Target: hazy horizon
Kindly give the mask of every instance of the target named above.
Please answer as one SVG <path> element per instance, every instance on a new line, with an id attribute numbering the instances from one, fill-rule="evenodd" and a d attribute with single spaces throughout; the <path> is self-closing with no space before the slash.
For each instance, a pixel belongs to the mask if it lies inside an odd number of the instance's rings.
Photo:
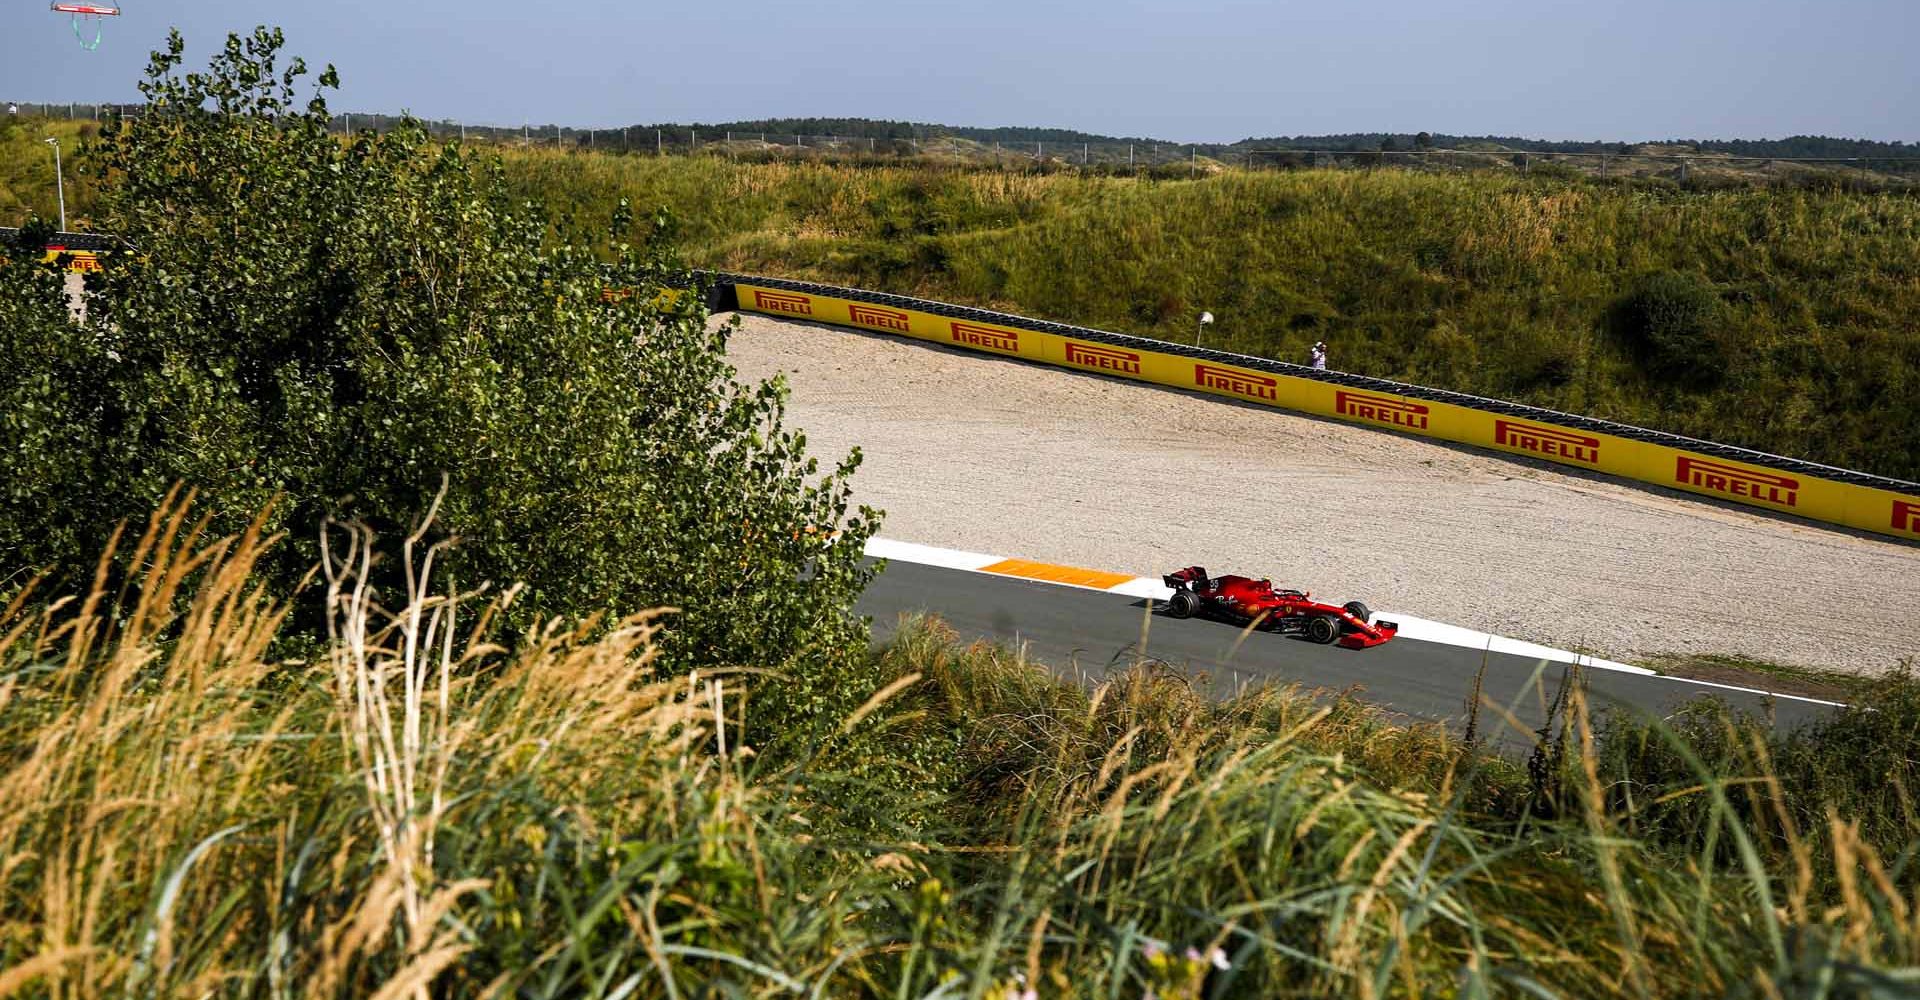
<path id="1" fill-rule="evenodd" d="M 132 103 L 149 53 L 176 24 L 188 38 L 187 70 L 198 69 L 227 33 L 266 23 L 285 27 L 290 53 L 340 68 L 344 87 L 328 99 L 337 112 L 415 115 L 503 126 L 527 123 L 606 128 L 645 123 L 846 117 L 977 127 L 1054 128 L 1182 142 L 1231 143 L 1245 138 L 1379 132 L 1509 136 L 1548 140 L 1780 139 L 1794 134 L 1920 142 L 1920 63 L 1910 51 L 1920 32 L 1920 5 L 1890 0 L 1695 0 L 1683 7 L 1628 0 L 1606 7 L 1545 0 L 1362 0 L 1338 9 L 1292 2 L 1129 0 L 1027 4 L 987 0 L 968 8 L 843 0 L 799 6 L 755 3 L 660 10 L 583 8 L 571 17 L 497 0 L 395 4 L 352 0 L 326 5 L 214 0 L 185 7 L 128 0 L 122 17 L 107 20 L 99 51 L 83 51 L 63 17 L 34 4 L 0 14 L 0 101 Z"/>

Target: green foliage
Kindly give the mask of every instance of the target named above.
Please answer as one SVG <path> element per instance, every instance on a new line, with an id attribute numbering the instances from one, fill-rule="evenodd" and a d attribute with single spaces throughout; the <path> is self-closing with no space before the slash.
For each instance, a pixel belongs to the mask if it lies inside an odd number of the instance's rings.
<path id="1" fill-rule="evenodd" d="M 1635 148 L 1626 142 L 1594 140 L 1544 140 L 1515 136 L 1431 134 L 1424 132 L 1413 135 L 1386 133 L 1356 133 L 1270 137 L 1244 140 L 1236 145 L 1265 149 L 1362 150 L 1389 148 L 1388 143 L 1411 144 L 1423 148 L 1431 146 L 1454 149 L 1498 149 L 1545 153 L 1579 153 L 1625 155 Z M 1920 160 L 1920 145 L 1898 141 L 1888 142 L 1799 135 L 1776 140 L 1710 140 L 1668 139 L 1658 144 L 1692 152 L 1717 153 L 1745 157 L 1820 157 L 1849 158 L 1866 157 Z"/>
<path id="2" fill-rule="evenodd" d="M 1662 177 L 1550 178 L 1549 173 L 1278 170 L 1220 173 L 1193 183 L 1184 160 L 1111 177 L 1101 170 L 999 169 L 985 163 L 801 163 L 507 149 L 502 176 L 515 199 L 552 205 L 581 231 L 606 229 L 619 202 L 674 207 L 690 263 L 874 287 L 1170 339 L 1190 338 L 1190 313 L 1205 308 L 1220 319 L 1213 332 L 1231 350 L 1297 361 L 1317 338 L 1328 341 L 1336 368 L 1528 402 L 1908 479 L 1920 479 L 1920 336 L 1909 319 L 1920 312 L 1920 201 L 1912 191 L 1876 190 L 1863 179 L 1805 173 L 1768 186 L 1729 186 L 1699 170 L 1683 185 Z M 1689 346 L 1724 358 L 1727 377 L 1711 385 L 1656 376 L 1626 343 L 1606 335 L 1609 314 L 1642 276 L 1670 271 L 1693 275 L 1721 298 L 1709 335 Z M 44 147 L 24 142 L 0 149 L 0 174 L 11 155 L 44 174 Z M 1380 136 L 1357 136 L 1354 148 L 1376 149 Z"/>
<path id="3" fill-rule="evenodd" d="M 682 133 L 694 128 L 702 132 L 732 132 L 747 135 L 766 133 L 770 135 L 836 136 L 841 138 L 920 139 L 951 136 L 981 142 L 1033 143 L 1038 142 L 1063 143 L 1146 143 L 1154 140 L 1105 136 L 1068 129 L 1037 127 L 1009 127 L 983 128 L 890 120 L 803 117 L 791 118 L 743 120 L 712 123 L 666 123 L 634 127 Z"/>
<path id="4" fill-rule="evenodd" d="M 98 203 L 98 190 L 85 168 L 85 146 L 97 132 L 94 123 L 0 115 L 0 225 L 17 225 L 28 218 L 58 219 L 58 194 L 53 153 L 43 140 L 50 137 L 60 139 L 69 229 L 88 232 Z"/>
<path id="5" fill-rule="evenodd" d="M 181 480 L 201 490 L 217 530 L 236 530 L 261 508 L 292 540 L 270 557 L 270 584 L 286 593 L 315 562 L 324 519 L 360 519 L 393 537 L 448 484 L 438 523 L 462 541 L 447 557 L 460 584 L 524 582 L 513 621 L 659 605 L 683 608 L 663 642 L 669 663 L 781 667 L 807 679 L 784 709 L 803 715 L 851 698 L 829 679 L 864 647 L 865 627 L 848 609 L 867 579 L 861 552 L 877 515 L 848 507 L 857 452 L 823 475 L 785 420 L 781 385 L 739 386 L 723 356 L 730 326 L 710 324 L 699 293 L 661 295 L 681 269 L 658 218 L 647 241 L 589 248 L 555 238 L 539 206 L 507 195 L 498 162 L 405 128 L 343 144 L 325 133 L 330 68 L 304 105 L 294 94 L 304 66 L 283 63 L 278 31 L 230 39 L 205 73 L 179 74 L 182 40 L 155 56 L 144 85 L 148 113 L 108 127 L 94 156 L 110 227 L 138 247 L 91 284 L 86 328 L 76 331 L 57 304 L 57 279 L 25 265 L 8 265 L 0 308 L 19 313 L 10 398 L 0 469 L 18 498 L 0 530 L 0 563 L 9 568 L 75 561 L 117 518 L 138 514 Z M 604 302 L 608 282 L 638 294 Z"/>
<path id="6" fill-rule="evenodd" d="M 1920 275 L 1920 199 L 1909 193 L 1783 188 L 1690 191 L 1668 182 L 1599 183 L 1514 175 L 1300 170 L 1225 173 L 1189 182 L 1184 163 L 1168 177 L 995 172 L 932 164 L 892 167 L 582 156 L 509 152 L 505 172 L 517 193 L 575 207 L 582 221 L 599 223 L 617 200 L 688 206 L 684 248 L 693 264 L 876 288 L 1173 340 L 1190 340 L 1193 315 L 1205 308 L 1218 318 L 1208 337 L 1230 350 L 1299 362 L 1315 340 L 1326 340 L 1335 368 L 1561 409 L 1908 479 L 1920 479 Z M 1686 273 L 1718 303 L 1682 287 L 1677 303 L 1694 307 L 1672 331 L 1657 375 L 1628 344 L 1607 334 L 1609 314 L 1643 275 Z"/>
<path id="7" fill-rule="evenodd" d="M 1690 386 L 1709 386 L 1724 380 L 1729 357 L 1723 342 L 1717 338 L 1720 301 L 1712 285 L 1691 273 L 1663 269 L 1640 277 L 1608 311 L 1609 330 L 1660 380 Z"/>
<path id="8" fill-rule="evenodd" d="M 95 528 L 110 513 L 111 498 L 74 486 L 99 480 L 103 472 L 92 431 L 100 402 L 90 389 L 104 381 L 111 359 L 85 336 L 70 317 L 61 271 L 39 262 L 52 225 L 40 224 L 22 229 L 18 247 L 0 246 L 0 356 L 9 360 L 0 367 L 0 465 L 7 516 L 0 519 L 0 552 L 32 551 L 43 557 L 56 553 L 81 552 L 100 543 Z M 0 592 L 11 592 L 32 567 L 12 557 L 0 562 Z"/>

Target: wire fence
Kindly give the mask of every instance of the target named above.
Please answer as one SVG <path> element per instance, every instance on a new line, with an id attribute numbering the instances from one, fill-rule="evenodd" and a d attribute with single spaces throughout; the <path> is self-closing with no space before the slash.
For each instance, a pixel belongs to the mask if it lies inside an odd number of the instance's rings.
<path id="1" fill-rule="evenodd" d="M 1225 168 L 1267 170 L 1391 168 L 1439 171 L 1569 172 L 1602 177 L 1663 177 L 1680 181 L 1720 178 L 1784 180 L 1816 176 L 1863 177 L 1879 180 L 1920 181 L 1920 157 L 1770 157 L 1627 147 L 1611 152 L 1556 152 L 1439 148 L 1391 149 L 1255 149 L 1238 144 L 1184 144 L 1141 142 L 992 141 L 939 134 L 879 137 L 668 127 L 580 128 L 554 124 L 498 124 L 380 114 L 344 113 L 333 116 L 329 127 L 338 134 L 383 133 L 411 120 L 436 138 L 514 146 L 661 156 L 796 157 L 949 158 L 1017 165 L 1042 164 L 1083 168 L 1210 172 Z M 139 116 L 144 105 L 8 102 L 5 111 L 11 117 L 96 121 L 115 115 Z"/>

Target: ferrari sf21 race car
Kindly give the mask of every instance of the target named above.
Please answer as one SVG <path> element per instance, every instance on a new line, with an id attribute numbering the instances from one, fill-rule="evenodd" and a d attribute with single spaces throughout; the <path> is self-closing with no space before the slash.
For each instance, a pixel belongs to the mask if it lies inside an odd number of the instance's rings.
<path id="1" fill-rule="evenodd" d="M 1358 600 L 1337 606 L 1313 601 L 1309 592 L 1273 588 L 1270 580 L 1231 575 L 1210 578 L 1203 568 L 1195 566 L 1163 576 L 1164 583 L 1174 591 L 1164 609 L 1173 618 L 1205 617 L 1225 620 L 1244 626 L 1255 622 L 1260 629 L 1323 644 L 1337 643 L 1346 648 L 1363 649 L 1389 641 L 1397 634 L 1398 623 L 1372 620 L 1370 609 Z"/>

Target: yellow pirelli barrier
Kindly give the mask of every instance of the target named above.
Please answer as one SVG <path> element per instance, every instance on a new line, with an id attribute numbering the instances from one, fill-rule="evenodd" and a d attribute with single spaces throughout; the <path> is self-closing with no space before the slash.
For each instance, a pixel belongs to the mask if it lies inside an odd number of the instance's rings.
<path id="1" fill-rule="evenodd" d="M 1153 383 L 1515 454 L 1910 540 L 1920 540 L 1920 493 L 1903 493 L 1755 465 L 1680 448 L 1449 403 L 1373 391 L 1128 345 L 1123 347 L 1065 335 L 803 292 L 739 283 L 734 287 L 740 309 L 917 338 L 943 345 Z"/>
<path id="2" fill-rule="evenodd" d="M 103 270 L 99 253 L 91 250 L 69 250 L 63 247 L 49 246 L 43 258 L 44 263 L 53 264 L 65 259 L 65 270 L 71 273 L 85 273 L 98 272 Z"/>

